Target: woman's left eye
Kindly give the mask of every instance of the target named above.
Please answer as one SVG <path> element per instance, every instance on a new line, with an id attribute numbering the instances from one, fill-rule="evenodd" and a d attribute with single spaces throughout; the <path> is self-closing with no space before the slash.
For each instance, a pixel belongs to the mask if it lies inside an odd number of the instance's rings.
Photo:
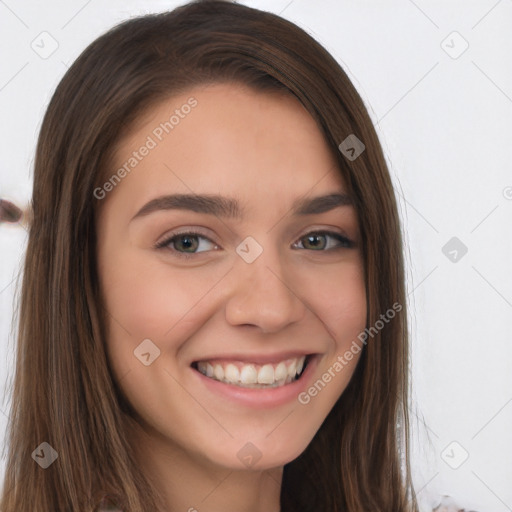
<path id="1" fill-rule="evenodd" d="M 316 251 L 325 251 L 340 248 L 350 248 L 354 247 L 354 243 L 344 236 L 336 232 L 324 231 L 315 231 L 307 234 L 300 239 L 300 241 L 306 240 L 306 242 L 302 244 L 304 249 Z M 293 245 L 296 247 L 297 243 Z"/>
<path id="2" fill-rule="evenodd" d="M 195 232 L 185 232 L 174 234 L 155 245 L 156 249 L 165 249 L 170 250 L 175 253 L 178 257 L 189 258 L 198 253 L 218 249 L 219 246 L 202 234 Z M 339 233 L 327 231 L 315 231 L 302 236 L 299 241 L 293 244 L 294 249 L 303 249 L 315 251 L 325 251 L 344 248 L 353 248 L 355 243 Z"/>

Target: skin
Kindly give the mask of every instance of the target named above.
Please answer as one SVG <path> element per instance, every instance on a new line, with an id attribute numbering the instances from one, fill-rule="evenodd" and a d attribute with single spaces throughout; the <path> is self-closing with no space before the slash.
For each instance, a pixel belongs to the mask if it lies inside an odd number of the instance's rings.
<path id="1" fill-rule="evenodd" d="M 305 406 L 295 399 L 274 407 L 248 407 L 203 387 L 190 363 L 215 354 L 261 354 L 294 351 L 320 354 L 309 386 L 322 377 L 365 328 L 366 300 L 359 227 L 355 210 L 348 204 L 320 214 L 292 215 L 290 210 L 295 199 L 347 192 L 334 158 L 314 120 L 294 96 L 255 91 L 239 84 L 229 83 L 195 87 L 185 94 L 167 99 L 145 114 L 117 147 L 112 174 L 145 142 L 154 129 L 192 96 L 199 102 L 100 203 L 98 222 L 98 258 L 101 289 L 108 312 L 106 348 L 114 377 L 135 412 L 138 424 L 131 429 L 131 443 L 143 467 L 162 493 L 168 509 L 188 511 L 278 512 L 282 467 L 302 453 L 349 382 L 359 357 L 359 353 Z M 131 219 L 149 200 L 169 193 L 220 194 L 238 199 L 245 210 L 243 218 L 235 219 L 177 209 L 160 210 Z M 190 259 L 178 258 L 179 241 L 157 250 L 154 246 L 177 230 L 201 229 L 200 245 Z M 248 236 L 252 236 L 264 250 L 250 265 L 237 254 L 236 247 Z M 161 353 L 148 367 L 133 355 L 143 339 L 150 339 Z M 242 463 L 236 453 L 250 441 L 262 456 L 250 467 Z M 332 230 L 355 242 L 348 248 L 327 234 L 308 245 L 308 232 Z"/>

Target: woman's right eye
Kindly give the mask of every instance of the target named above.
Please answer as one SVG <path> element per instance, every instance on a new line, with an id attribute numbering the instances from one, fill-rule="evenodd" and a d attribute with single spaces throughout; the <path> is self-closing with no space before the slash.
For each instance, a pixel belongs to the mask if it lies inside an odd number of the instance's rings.
<path id="1" fill-rule="evenodd" d="M 174 233 L 167 237 L 156 245 L 156 249 L 163 249 L 172 251 L 179 257 L 183 257 L 189 259 L 195 254 L 201 252 L 205 252 L 209 250 L 214 250 L 220 248 L 215 243 L 201 233 L 193 232 L 188 232 Z M 209 249 L 207 245 L 214 246 Z"/>

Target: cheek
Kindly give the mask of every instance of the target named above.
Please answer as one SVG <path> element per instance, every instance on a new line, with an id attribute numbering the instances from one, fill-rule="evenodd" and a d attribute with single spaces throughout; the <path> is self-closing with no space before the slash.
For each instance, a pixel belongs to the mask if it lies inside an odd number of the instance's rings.
<path id="1" fill-rule="evenodd" d="M 365 281 L 363 265 L 358 257 L 339 266 L 325 269 L 315 273 L 311 273 L 301 278 L 303 282 L 303 297 L 308 297 L 308 306 L 319 318 L 331 335 L 333 343 L 340 349 L 351 342 L 352 338 L 365 329 L 367 317 L 367 307 Z"/>
<path id="2" fill-rule="evenodd" d="M 133 365 L 133 352 L 143 340 L 149 339 L 162 351 L 177 351 L 180 344 L 206 321 L 207 316 L 203 305 L 208 294 L 221 279 L 225 273 L 220 269 L 182 269 L 174 268 L 159 261 L 148 263 L 148 254 L 142 251 L 132 252 L 120 251 L 104 263 L 101 270 L 101 283 L 107 311 L 108 327 L 108 345 L 111 356 L 120 371 L 126 371 L 126 367 Z"/>
<path id="3" fill-rule="evenodd" d="M 308 308 L 315 313 L 329 335 L 329 345 L 318 365 L 316 380 L 299 402 L 307 407 L 313 416 L 320 417 L 326 416 L 347 386 L 354 372 L 363 348 L 358 338 L 366 327 L 367 317 L 366 289 L 362 262 L 358 259 L 337 268 L 304 279 L 304 285 L 307 289 L 305 296 L 310 297 Z"/>

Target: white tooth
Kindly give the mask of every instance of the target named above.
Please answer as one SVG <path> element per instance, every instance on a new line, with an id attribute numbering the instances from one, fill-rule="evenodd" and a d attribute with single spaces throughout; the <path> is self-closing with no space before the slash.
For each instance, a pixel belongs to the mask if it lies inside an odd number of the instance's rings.
<path id="1" fill-rule="evenodd" d="M 209 363 L 207 363 L 206 366 L 206 376 L 212 378 L 214 374 L 214 370 L 213 366 Z"/>
<path id="2" fill-rule="evenodd" d="M 275 369 L 274 376 L 274 377 L 276 381 L 283 380 L 287 377 L 288 373 L 287 367 L 286 367 L 285 363 L 281 362 L 282 363 L 279 363 Z"/>
<path id="3" fill-rule="evenodd" d="M 272 365 L 268 364 L 266 364 L 259 369 L 257 382 L 261 384 L 272 384 L 274 381 L 274 369 Z"/>
<path id="4" fill-rule="evenodd" d="M 303 368 L 305 360 L 305 356 L 302 356 L 298 361 L 296 370 L 297 374 L 300 374 Z"/>
<path id="5" fill-rule="evenodd" d="M 224 378 L 229 381 L 231 382 L 235 382 L 235 383 L 239 382 L 240 373 L 238 369 L 235 365 L 231 364 L 228 364 L 225 369 L 225 371 Z"/>
<path id="6" fill-rule="evenodd" d="M 240 379 L 241 383 L 248 384 L 253 384 L 257 383 L 258 379 L 258 373 L 255 368 L 254 365 L 244 365 L 242 368 L 240 375 Z"/>
<path id="7" fill-rule="evenodd" d="M 204 362 L 198 362 L 197 365 L 198 371 L 204 375 L 206 375 L 206 363 Z"/>
<path id="8" fill-rule="evenodd" d="M 218 380 L 222 380 L 224 377 L 224 371 L 221 365 L 217 364 L 214 367 L 214 377 Z"/>
<path id="9" fill-rule="evenodd" d="M 293 378 L 295 378 L 297 371 L 297 360 L 293 360 L 288 367 L 288 375 Z"/>

